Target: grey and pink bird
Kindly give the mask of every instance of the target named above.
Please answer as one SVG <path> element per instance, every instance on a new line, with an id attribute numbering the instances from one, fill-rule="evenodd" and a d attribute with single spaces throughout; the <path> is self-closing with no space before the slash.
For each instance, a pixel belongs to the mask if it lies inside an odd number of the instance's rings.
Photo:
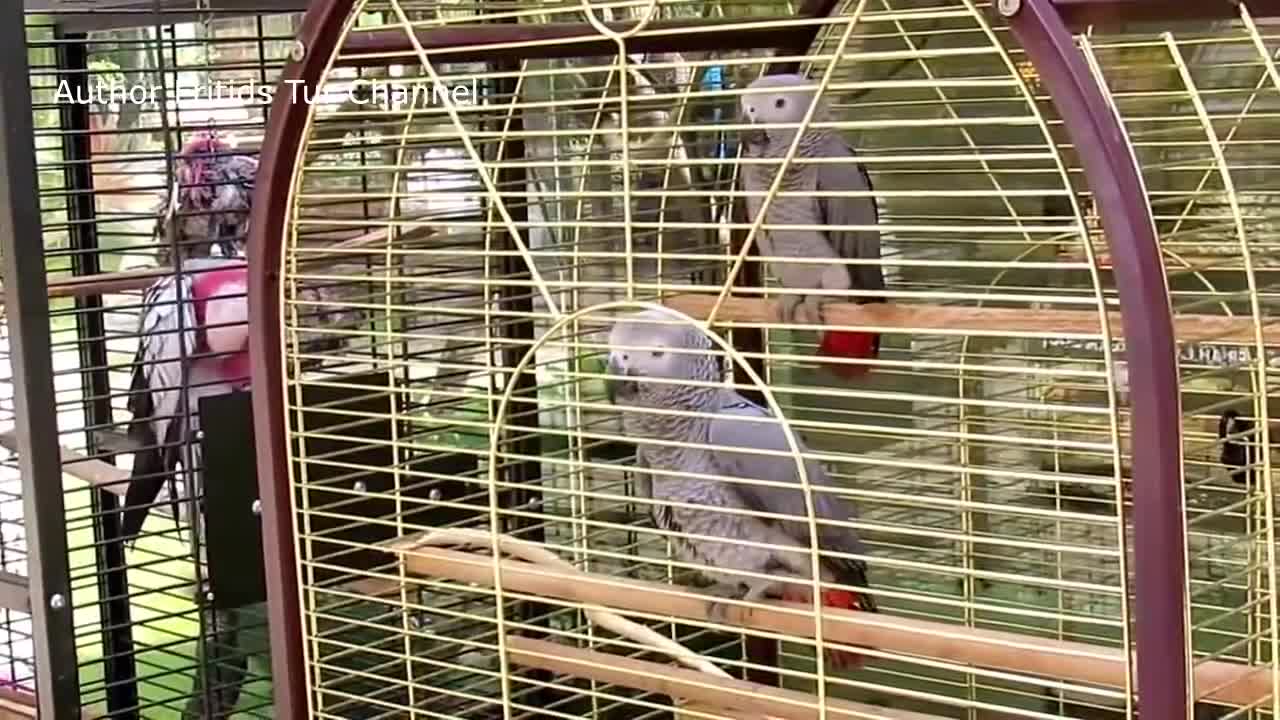
<path id="1" fill-rule="evenodd" d="M 182 272 L 159 279 L 143 292 L 141 317 L 138 321 L 138 349 L 133 361 L 133 380 L 127 406 L 133 416 L 128 432 L 136 448 L 123 509 L 123 537 L 135 537 L 168 481 L 170 502 L 176 503 L 179 494 L 173 470 L 180 464 L 195 472 L 200 468 L 200 443 L 188 442 L 200 429 L 200 399 L 250 388 L 250 360 L 248 356 L 248 264 L 240 258 L 195 258 L 184 261 Z M 308 284 L 297 289 L 301 315 L 314 315 L 316 320 L 307 320 L 308 329 L 298 329 L 303 370 L 345 342 L 338 329 L 359 323 L 362 315 L 340 300 L 338 288 Z M 192 449 L 184 456 L 184 446 Z"/>
<path id="2" fill-rule="evenodd" d="M 162 264 L 168 264 L 170 249 L 176 243 L 182 258 L 210 257 L 216 248 L 223 258 L 243 255 L 247 237 L 250 208 L 258 163 L 253 157 L 235 150 L 213 131 L 201 133 L 187 143 L 174 159 L 174 182 L 163 206 L 156 231 L 160 245 L 159 256 Z"/>
<path id="3" fill-rule="evenodd" d="M 182 272 L 161 279 L 145 290 L 139 325 L 139 338 L 127 407 L 132 416 L 128 434 L 137 449 L 123 509 L 123 536 L 136 536 L 167 480 L 171 504 L 180 496 L 173 473 L 179 463 L 200 469 L 200 443 L 187 443 L 199 430 L 198 406 L 200 398 L 249 389 L 250 382 L 248 304 L 248 265 L 240 258 L 204 258 L 184 261 Z M 308 286 L 298 289 L 298 299 L 316 319 L 312 323 L 322 331 L 305 332 L 298 351 L 315 356 L 343 345 L 342 335 L 330 331 L 358 321 L 358 313 L 343 305 L 333 288 Z M 188 457 L 183 456 L 184 446 L 190 446 Z"/>
<path id="4" fill-rule="evenodd" d="M 637 472 L 647 476 L 644 493 L 652 499 L 655 526 L 669 533 L 679 561 L 694 564 L 714 583 L 714 595 L 752 602 L 770 596 L 811 603 L 812 538 L 806 499 L 795 460 L 789 451 L 785 433 L 768 411 L 722 384 L 722 366 L 707 335 L 669 312 L 652 310 L 617 320 L 610 333 L 606 386 L 610 401 L 621 408 L 624 432 L 637 443 Z M 877 604 L 868 591 L 866 547 L 851 526 L 830 524 L 855 518 L 854 505 L 834 491 L 834 483 L 819 462 L 805 460 L 820 551 L 820 580 L 844 586 L 822 590 L 822 603 L 828 607 L 877 612 Z M 827 655 L 840 668 L 858 664 L 859 654 L 836 650 Z M 727 605 L 717 601 L 712 611 L 722 618 Z"/>
<path id="5" fill-rule="evenodd" d="M 755 241 L 771 272 L 785 289 L 810 292 L 779 296 L 781 322 L 823 325 L 823 306 L 832 302 L 874 303 L 886 301 L 874 293 L 843 297 L 831 291 L 884 291 L 878 213 L 869 174 L 856 159 L 851 145 L 834 129 L 812 127 L 812 123 L 831 122 L 831 110 L 825 99 L 817 98 L 810 126 L 803 131 L 791 163 L 785 168 L 778 192 L 764 211 L 765 219 Z M 740 181 L 746 196 L 748 222 L 754 222 L 764 206 L 765 193 L 769 190 L 815 97 L 812 82 L 797 74 L 763 76 L 748 86 L 740 101 L 743 119 L 753 127 L 742 135 L 744 162 Z M 879 357 L 880 334 L 860 331 L 831 330 L 822 333 L 818 350 L 823 356 L 864 360 Z M 826 363 L 833 372 L 848 378 L 866 373 L 870 366 L 865 363 Z M 833 159 L 839 162 L 814 162 Z"/>
<path id="6" fill-rule="evenodd" d="M 144 292 L 139 328 L 139 340 L 127 406 L 133 418 L 128 432 L 137 447 L 123 510 L 123 535 L 130 538 L 139 532 L 152 505 L 168 480 L 171 503 L 179 497 L 173 472 L 179 463 L 198 465 L 199 444 L 191 443 L 192 460 L 181 457 L 186 440 L 198 430 L 198 399 L 248 388 L 249 381 L 247 283 L 247 266 L 242 259 L 207 258 L 186 260 L 183 273 L 161 279 Z M 185 437 L 182 430 L 184 413 L 187 427 Z"/>

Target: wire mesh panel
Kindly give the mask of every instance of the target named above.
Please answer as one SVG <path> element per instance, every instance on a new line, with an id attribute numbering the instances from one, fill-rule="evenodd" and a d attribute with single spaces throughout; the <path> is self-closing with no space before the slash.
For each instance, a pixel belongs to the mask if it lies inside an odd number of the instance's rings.
<path id="1" fill-rule="evenodd" d="M 83 717 L 273 717 L 262 598 L 232 609 L 216 599 L 209 569 L 203 513 L 206 488 L 254 484 L 252 472 L 213 478 L 202 460 L 202 433 L 239 440 L 241 458 L 251 456 L 252 437 L 243 425 L 201 426 L 200 400 L 245 388 L 248 374 L 241 351 L 214 348 L 247 336 L 242 255 L 249 207 L 234 204 L 250 194 L 270 89 L 290 51 L 299 3 L 261 3 L 258 15 L 243 3 L 236 14 L 215 12 L 204 2 L 112 4 L 28 2 L 26 21 L 50 317 L 72 592 L 64 599 L 73 614 L 77 655 L 70 674 L 78 679 Z M 16 683 L 30 677 L 29 650 L 20 645 L 21 623 L 9 626 Z M 210 268 L 234 274 L 239 262 L 240 281 L 218 281 L 211 301 Z"/>
<path id="2" fill-rule="evenodd" d="M 1130 418 L 1118 315 L 1075 154 L 1024 57 L 986 9 L 966 1 L 861 0 L 795 8 L 783 3 L 445 3 L 372 1 L 328 5 L 314 17 L 340 16 L 341 36 L 299 113 L 307 117 L 283 222 L 283 338 L 283 398 L 310 713 L 338 717 L 1134 717 L 1127 502 Z M 791 543 L 809 547 L 809 530 L 834 538 L 795 569 L 773 554 L 761 566 L 776 576 L 821 572 L 824 622 L 801 590 L 747 594 L 733 582 L 706 585 L 730 560 L 714 553 L 720 536 L 680 524 L 725 505 L 763 518 L 730 536 L 740 546 L 780 552 L 778 513 L 802 515 Z M 715 386 L 707 407 L 642 394 L 665 379 Z M 819 268 L 796 263 L 815 234 L 877 249 L 821 255 Z M 829 479 L 789 512 L 759 487 Z M 315 315 L 343 306 L 375 318 L 361 329 L 336 331 Z M 658 331 L 615 331 L 633 312 L 670 308 Z M 320 281 L 345 288 L 342 302 L 314 302 L 297 289 Z M 1201 666 L 1226 678 L 1248 672 L 1224 653 Z M 810 524 L 802 519 L 840 502 L 857 509 Z M 718 356 L 718 363 L 656 359 L 690 350 Z M 313 352 L 300 344 L 341 335 L 340 351 Z M 856 669 L 836 669 L 830 650 L 862 655 Z M 732 426 L 705 414 L 744 413 L 756 421 Z M 862 352 L 834 351 L 836 342 L 871 342 Z M 1178 319 L 1207 322 L 1194 307 Z"/>
<path id="3" fill-rule="evenodd" d="M 1127 26 L 1123 32 L 1089 33 L 1079 38 L 1127 131 L 1145 176 L 1167 270 L 1176 328 L 1181 328 L 1181 373 L 1191 640 L 1197 668 L 1222 659 L 1274 668 L 1276 639 L 1274 523 L 1269 454 L 1257 449 L 1268 446 L 1275 348 L 1268 317 L 1274 313 L 1274 151 L 1278 84 L 1274 20 L 1252 17 L 1249 4 L 1241 3 L 1235 17 L 1218 22 Z M 1273 717 L 1277 710 L 1275 694 L 1238 679 L 1212 678 L 1199 669 L 1193 695 L 1218 717 Z"/>

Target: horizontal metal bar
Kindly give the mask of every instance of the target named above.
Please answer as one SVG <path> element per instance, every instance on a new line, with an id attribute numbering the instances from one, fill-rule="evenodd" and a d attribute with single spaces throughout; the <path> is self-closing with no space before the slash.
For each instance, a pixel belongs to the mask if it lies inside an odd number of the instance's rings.
<path id="1" fill-rule="evenodd" d="M 1061 13 L 1066 23 L 1076 29 L 1091 24 L 1104 26 L 1143 22 L 1164 23 L 1189 20 L 1219 20 L 1239 17 L 1236 0 L 1052 0 L 1053 4 Z M 1280 0 L 1249 0 L 1247 6 L 1253 17 L 1271 17 L 1280 16 Z"/>
<path id="2" fill-rule="evenodd" d="M 28 14 L 45 14 L 65 32 L 82 33 L 104 30 L 195 22 L 211 17 L 218 19 L 247 15 L 298 13 L 305 12 L 310 0 L 208 0 L 202 8 L 200 0 L 26 0 L 25 9 Z"/>
<path id="3" fill-rule="evenodd" d="M 48 297 L 53 298 L 81 297 L 120 293 L 146 288 L 161 278 L 172 275 L 175 271 L 169 267 L 161 267 L 125 271 L 98 273 L 91 275 L 61 277 L 47 281 Z M 316 261 L 325 264 L 338 265 L 359 260 L 361 256 L 353 255 L 346 259 L 339 253 L 385 242 L 388 231 L 384 228 L 365 233 L 339 242 L 323 245 L 302 245 L 301 249 L 335 253 L 326 261 Z M 435 227 L 420 227 L 401 231 L 397 236 L 397 242 L 406 242 L 423 238 L 435 234 Z"/>
<path id="4" fill-rule="evenodd" d="M 563 23 L 532 25 L 495 23 L 421 29 L 416 32 L 416 39 L 427 53 L 438 55 L 441 62 L 494 61 L 608 55 L 616 54 L 618 45 L 587 23 Z M 749 19 L 653 22 L 643 34 L 629 38 L 626 45 L 631 52 L 683 52 L 751 49 L 795 46 L 800 40 L 807 48 L 814 33 L 813 26 L 794 23 L 796 17 L 762 17 Z M 387 65 L 403 62 L 403 55 L 416 53 L 413 41 L 400 30 L 353 31 L 343 45 L 334 65 L 349 66 Z M 607 26 L 618 32 L 624 32 L 635 26 L 631 23 L 612 23 Z M 770 23 L 789 23 L 780 27 Z"/>

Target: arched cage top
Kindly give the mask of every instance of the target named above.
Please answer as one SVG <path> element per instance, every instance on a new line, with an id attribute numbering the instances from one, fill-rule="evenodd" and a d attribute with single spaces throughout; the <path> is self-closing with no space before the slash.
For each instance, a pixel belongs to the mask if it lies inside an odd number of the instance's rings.
<path id="1" fill-rule="evenodd" d="M 455 716 L 522 716 L 550 707 L 562 718 L 680 712 L 778 711 L 791 701 L 829 718 L 867 712 L 1069 714 L 1087 708 L 1133 716 L 1134 581 L 1165 599 L 1137 628 L 1167 649 L 1142 680 L 1154 711 L 1185 704 L 1181 484 L 1176 364 L 1167 293 L 1153 223 L 1104 62 L 1076 47 L 1053 3 L 1025 0 L 1012 20 L 970 1 L 851 0 L 843 3 L 414 3 L 328 2 L 312 8 L 274 114 L 255 213 L 257 403 L 265 515 L 289 521 L 267 527 L 280 600 L 300 603 L 277 635 L 303 651 L 277 653 L 277 676 L 296 658 L 307 679 L 285 695 L 334 717 L 378 708 Z M 765 399 L 744 372 L 718 374 L 721 391 L 776 409 L 801 442 L 799 457 L 828 483 L 803 482 L 801 546 L 832 532 L 860 536 L 859 548 L 803 550 L 811 570 L 866 563 L 866 578 L 820 578 L 874 596 L 878 613 L 759 608 L 750 616 L 716 615 L 689 598 L 709 551 L 661 513 L 691 483 L 719 489 L 754 480 L 750 462 L 729 473 L 704 437 L 637 437 L 614 393 L 625 349 L 609 334 L 622 310 L 663 304 L 693 318 L 733 348 L 707 350 L 748 365 L 770 388 Z M 807 275 L 780 241 L 835 232 L 876 242 L 875 256 L 826 258 Z M 817 96 L 811 113 L 764 128 L 769 157 L 755 157 L 745 105 Z M 878 339 L 879 353 L 833 360 L 817 353 L 832 335 Z M 852 674 L 833 667 L 824 649 L 862 652 L 866 665 Z M 789 298 L 821 296 L 821 318 L 788 315 Z M 682 447 L 638 468 L 636 447 Z M 763 75 L 798 73 L 793 84 L 750 88 Z M 1195 311 L 1176 330 L 1205 333 L 1206 313 Z M 845 155 L 816 153 L 810 138 L 832 138 Z M 835 496 L 858 512 L 820 519 Z M 705 674 L 746 677 L 707 691 Z M 678 426 L 693 408 L 655 408 Z M 332 285 L 337 302 L 306 294 L 319 283 Z M 774 148 L 772 139 L 800 129 L 802 141 Z M 833 269 L 851 278 L 843 288 L 819 279 Z M 324 352 L 298 348 L 321 337 L 333 341 Z M 798 459 L 787 443 L 760 449 Z M 1245 671 L 1206 660 L 1214 673 Z"/>

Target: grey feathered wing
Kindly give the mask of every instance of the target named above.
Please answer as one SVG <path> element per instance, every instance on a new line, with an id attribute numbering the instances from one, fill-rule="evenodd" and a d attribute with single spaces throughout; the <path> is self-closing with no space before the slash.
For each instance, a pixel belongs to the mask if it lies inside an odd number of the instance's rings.
<path id="1" fill-rule="evenodd" d="M 126 406 L 133 417 L 127 434 L 143 449 L 136 452 L 122 511 L 122 531 L 126 538 L 137 534 L 166 481 L 170 484 L 170 501 L 176 505 L 179 493 L 173 471 L 183 459 L 180 455 L 185 439 L 179 433 L 185 393 L 188 435 L 198 426 L 197 404 L 200 397 L 228 391 L 213 378 L 204 377 L 191 365 L 199 350 L 199 328 L 195 309 L 192 273 L 240 264 L 244 261 L 213 258 L 185 260 L 183 273 L 161 278 L 144 292 L 139 324 L 139 347 L 135 356 L 130 395 Z M 192 443 L 193 462 L 199 467 L 199 443 Z M 190 371 L 184 379 L 184 362 Z"/>
<path id="2" fill-rule="evenodd" d="M 853 150 L 843 138 L 833 134 L 827 137 L 823 157 L 848 157 L 847 163 L 818 163 L 816 190 L 820 192 L 868 192 L 872 190 L 870 178 L 864 166 L 856 161 Z M 817 201 L 822 223 L 835 226 L 848 225 L 878 226 L 880 217 L 873 197 L 826 197 L 819 194 Z M 877 260 L 881 259 L 881 238 L 878 230 L 829 230 L 825 232 L 836 255 L 842 259 Z M 886 287 L 880 264 L 847 265 L 854 290 L 882 290 Z M 883 298 L 868 297 L 857 299 L 858 303 L 883 302 Z"/>
<path id="3" fill-rule="evenodd" d="M 177 464 L 181 438 L 172 431 L 181 409 L 181 395 L 183 391 L 182 358 L 192 356 L 196 353 L 197 321 L 191 300 L 193 291 L 190 275 L 163 278 L 145 291 L 139 325 L 139 346 L 134 362 L 131 390 L 127 405 L 132 417 L 128 433 L 142 448 L 135 455 L 122 513 L 122 531 L 126 538 L 137 534 L 141 529 L 150 508 L 167 480 L 171 481 L 170 497 L 176 499 L 176 487 L 172 486 L 172 471 Z"/>
<path id="4" fill-rule="evenodd" d="M 768 486 L 742 483 L 728 483 L 747 507 L 756 511 L 795 516 L 796 521 L 763 520 L 774 523 L 788 535 L 807 547 L 811 542 L 805 497 L 794 459 L 788 456 L 758 454 L 727 449 L 734 447 L 787 452 L 790 448 L 780 425 L 775 422 L 759 422 L 751 419 L 772 417 L 768 411 L 735 393 L 726 393 L 717 411 L 721 416 L 711 423 L 708 442 L 720 448 L 716 453 L 716 461 L 722 474 L 728 477 L 787 483 L 793 487 Z M 845 553 L 866 554 L 867 548 L 852 528 L 819 524 L 817 529 L 820 549 Z M 826 492 L 812 492 L 815 519 L 845 521 L 857 515 L 854 506 L 836 495 Z M 867 587 L 865 561 L 824 556 L 823 563 L 841 583 Z M 832 487 L 831 480 L 818 461 L 806 460 L 806 473 L 811 486 Z M 876 611 L 874 600 L 868 593 L 861 593 L 863 610 Z"/>

